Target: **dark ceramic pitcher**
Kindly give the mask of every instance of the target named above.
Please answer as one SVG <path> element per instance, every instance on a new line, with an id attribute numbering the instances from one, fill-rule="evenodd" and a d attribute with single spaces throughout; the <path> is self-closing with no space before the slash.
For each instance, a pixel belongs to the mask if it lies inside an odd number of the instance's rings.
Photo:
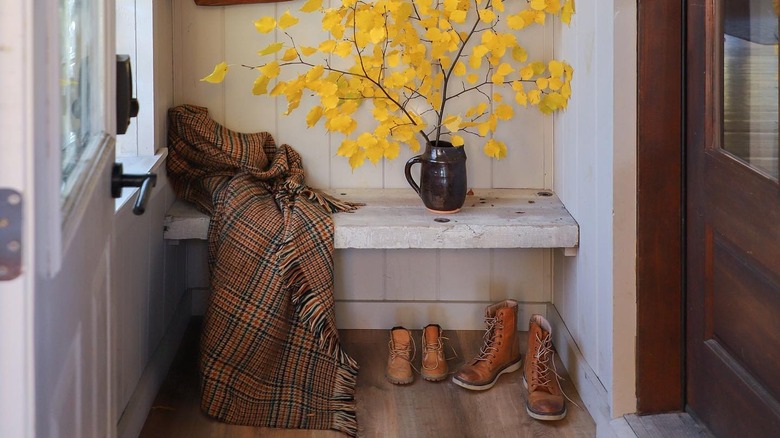
<path id="1" fill-rule="evenodd" d="M 413 157 L 406 163 L 405 170 L 406 179 L 422 200 L 426 208 L 436 213 L 457 213 L 464 204 L 467 190 L 466 154 L 463 147 L 455 147 L 449 142 L 440 141 L 435 144 L 429 142 L 423 154 Z M 416 183 L 411 174 L 412 165 L 421 163 L 420 178 L 420 185 Z"/>

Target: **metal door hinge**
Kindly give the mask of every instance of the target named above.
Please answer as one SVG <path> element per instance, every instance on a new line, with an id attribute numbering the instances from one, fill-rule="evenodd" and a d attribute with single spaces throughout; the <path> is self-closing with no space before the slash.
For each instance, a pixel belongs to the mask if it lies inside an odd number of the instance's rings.
<path id="1" fill-rule="evenodd" d="M 21 263 L 22 247 L 21 236 L 22 228 L 22 197 L 20 193 L 14 190 L 0 188 L 0 281 L 6 281 L 11 280 L 17 277 L 21 274 Z"/>

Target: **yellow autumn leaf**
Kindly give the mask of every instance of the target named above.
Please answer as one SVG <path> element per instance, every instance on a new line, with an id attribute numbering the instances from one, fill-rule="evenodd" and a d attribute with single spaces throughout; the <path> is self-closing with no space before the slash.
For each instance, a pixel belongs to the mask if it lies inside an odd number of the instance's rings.
<path id="1" fill-rule="evenodd" d="M 533 70 L 534 74 L 538 75 L 543 73 L 545 71 L 546 67 L 547 66 L 543 63 L 538 61 L 530 64 L 530 66 Z"/>
<path id="2" fill-rule="evenodd" d="M 223 82 L 225 76 L 229 69 L 228 65 L 224 61 L 215 66 L 213 72 L 200 80 L 215 84 Z"/>
<path id="3" fill-rule="evenodd" d="M 392 160 L 397 158 L 400 152 L 400 147 L 399 143 L 395 142 L 387 142 L 387 144 L 385 145 L 383 154 L 385 159 Z"/>
<path id="4" fill-rule="evenodd" d="M 309 111 L 306 117 L 306 122 L 308 127 L 313 127 L 319 121 L 322 116 L 323 112 L 323 108 L 320 106 L 313 106 Z"/>
<path id="5" fill-rule="evenodd" d="M 386 58 L 387 65 L 392 68 L 397 67 L 401 61 L 401 56 L 400 52 L 396 51 L 396 52 L 389 54 Z"/>
<path id="6" fill-rule="evenodd" d="M 453 69 L 453 73 L 457 76 L 461 76 L 466 75 L 467 71 L 465 64 L 461 61 L 457 61 Z"/>
<path id="7" fill-rule="evenodd" d="M 455 132 L 459 130 L 461 121 L 462 121 L 460 116 L 453 115 L 449 115 L 442 121 L 442 125 L 446 127 L 450 132 Z"/>
<path id="8" fill-rule="evenodd" d="M 492 5 L 494 9 L 500 12 L 502 12 L 505 10 L 505 6 L 504 5 L 503 0 L 492 0 Z"/>
<path id="9" fill-rule="evenodd" d="M 527 61 L 528 57 L 528 54 L 525 48 L 521 46 L 517 46 L 513 48 L 512 53 L 512 58 L 521 63 Z"/>
<path id="10" fill-rule="evenodd" d="M 420 151 L 420 145 L 421 147 L 419 140 L 415 137 L 413 137 L 407 141 L 407 145 L 411 151 L 416 152 Z"/>
<path id="11" fill-rule="evenodd" d="M 502 104 L 497 107 L 495 111 L 495 115 L 501 120 L 509 120 L 514 116 L 514 112 L 513 107 L 507 104 Z"/>
<path id="12" fill-rule="evenodd" d="M 490 131 L 490 123 L 487 121 L 478 124 L 477 127 L 480 136 L 486 136 Z"/>
<path id="13" fill-rule="evenodd" d="M 536 84 L 539 89 L 543 91 L 548 88 L 549 82 L 548 78 L 539 78 L 536 80 Z"/>
<path id="14" fill-rule="evenodd" d="M 374 44 L 377 44 L 384 40 L 386 36 L 385 29 L 381 27 L 374 27 L 376 28 L 372 28 L 369 32 L 369 37 L 370 41 Z"/>
<path id="15" fill-rule="evenodd" d="M 546 20 L 546 15 L 544 11 L 536 11 L 534 18 L 534 22 L 540 25 L 544 25 Z"/>
<path id="16" fill-rule="evenodd" d="M 520 105 L 524 106 L 525 107 L 528 103 L 528 99 L 526 94 L 524 90 L 522 88 L 516 91 L 515 97 L 515 101 Z"/>
<path id="17" fill-rule="evenodd" d="M 563 76 L 564 72 L 564 66 L 562 62 L 555 60 L 551 60 L 548 64 L 548 69 L 552 77 L 559 77 Z"/>
<path id="18" fill-rule="evenodd" d="M 561 21 L 566 24 L 570 24 L 572 15 L 575 11 L 574 0 L 567 0 L 563 6 L 561 10 Z"/>
<path id="19" fill-rule="evenodd" d="M 556 77 L 554 77 L 550 79 L 548 85 L 551 90 L 556 91 L 560 90 L 561 89 L 563 85 L 563 81 Z"/>
<path id="20" fill-rule="evenodd" d="M 356 123 L 350 115 L 341 114 L 341 115 L 334 117 L 328 121 L 328 127 L 330 131 L 335 131 L 340 132 L 344 134 L 348 134 L 352 132 L 356 127 Z"/>
<path id="21" fill-rule="evenodd" d="M 326 41 L 322 41 L 319 45 L 318 50 L 323 53 L 332 53 L 338 43 L 334 40 L 324 40 Z"/>
<path id="22" fill-rule="evenodd" d="M 541 11 L 547 8 L 547 0 L 531 0 L 529 4 L 529 5 L 532 9 L 537 11 Z"/>
<path id="23" fill-rule="evenodd" d="M 299 10 L 307 13 L 312 12 L 321 8 L 322 4 L 322 0 L 308 0 Z"/>
<path id="24" fill-rule="evenodd" d="M 452 135 L 451 140 L 451 144 L 456 147 L 458 147 L 463 146 L 465 142 L 464 141 L 463 137 L 458 135 Z"/>
<path id="25" fill-rule="evenodd" d="M 297 58 L 298 58 L 298 54 L 295 48 L 290 48 L 285 51 L 285 52 L 281 59 L 281 60 L 286 62 L 291 61 Z"/>
<path id="26" fill-rule="evenodd" d="M 481 21 L 488 24 L 492 23 L 496 18 L 496 13 L 489 9 L 482 9 L 478 12 L 480 20 Z"/>
<path id="27" fill-rule="evenodd" d="M 363 150 L 359 150 L 349 157 L 349 163 L 352 169 L 356 169 L 360 167 L 364 164 L 366 157 L 366 152 Z"/>
<path id="28" fill-rule="evenodd" d="M 299 19 L 291 15 L 288 9 L 280 18 L 277 26 L 281 29 L 286 29 L 298 23 Z"/>
<path id="29" fill-rule="evenodd" d="M 337 106 L 339 102 L 339 98 L 337 95 L 333 94 L 334 95 L 321 96 L 321 102 L 323 107 L 327 109 L 331 109 L 336 107 Z"/>
<path id="30" fill-rule="evenodd" d="M 525 66 L 519 71 L 520 77 L 524 80 L 528 80 L 532 78 L 534 74 L 533 68 L 530 66 Z"/>
<path id="31" fill-rule="evenodd" d="M 267 93 L 267 87 L 271 79 L 261 73 L 255 80 L 253 85 L 252 92 L 255 95 L 262 95 Z"/>
<path id="32" fill-rule="evenodd" d="M 552 14 L 556 14 L 561 10 L 562 6 L 560 0 L 548 0 L 548 4 L 546 9 L 544 10 L 548 13 Z"/>
<path id="33" fill-rule="evenodd" d="M 479 79 L 479 75 L 475 73 L 473 73 L 466 76 L 466 81 L 471 84 L 475 84 L 478 80 Z"/>
<path id="34" fill-rule="evenodd" d="M 538 105 L 541 100 L 541 93 L 542 92 L 537 89 L 536 90 L 532 90 L 527 93 L 528 99 L 529 102 L 533 105 Z"/>
<path id="35" fill-rule="evenodd" d="M 458 23 L 464 23 L 467 17 L 467 11 L 460 10 L 456 10 L 451 13 L 449 19 L 451 22 Z"/>
<path id="36" fill-rule="evenodd" d="M 280 72 L 280 67 L 277 61 L 273 61 L 259 68 L 261 73 L 270 78 L 274 78 L 278 76 Z"/>
<path id="37" fill-rule="evenodd" d="M 359 146 L 356 140 L 345 139 L 341 143 L 336 153 L 339 156 L 350 157 L 359 151 Z"/>
<path id="38" fill-rule="evenodd" d="M 520 30 L 524 28 L 528 25 L 528 22 L 524 19 L 523 14 L 520 13 L 516 14 L 512 14 L 507 17 L 507 24 L 510 29 L 515 30 Z"/>
<path id="39" fill-rule="evenodd" d="M 571 84 L 568 82 L 561 87 L 561 91 L 560 92 L 563 97 L 567 99 L 569 99 L 571 95 Z"/>
<path id="40" fill-rule="evenodd" d="M 341 41 L 337 43 L 333 51 L 333 53 L 340 57 L 344 58 L 348 56 L 351 52 L 353 47 L 351 41 Z"/>
<path id="41" fill-rule="evenodd" d="M 254 25 L 257 31 L 261 33 L 268 33 L 276 27 L 276 20 L 272 17 L 266 16 L 254 21 Z"/>
<path id="42" fill-rule="evenodd" d="M 484 147 L 484 153 L 488 156 L 493 158 L 500 159 L 506 157 L 507 151 L 506 145 L 502 142 L 494 139 L 489 139 L 486 143 Z"/>
<path id="43" fill-rule="evenodd" d="M 307 46 L 301 46 L 299 49 L 301 54 L 305 56 L 309 56 L 317 52 L 317 49 L 313 47 Z"/>
<path id="44" fill-rule="evenodd" d="M 282 42 L 275 42 L 277 43 L 272 43 L 263 49 L 259 51 L 258 50 L 258 55 L 262 56 L 272 54 L 278 52 L 282 47 L 283 49 L 284 43 Z"/>
<path id="45" fill-rule="evenodd" d="M 445 0 L 443 1 L 444 11 L 452 13 L 452 12 L 456 11 L 458 6 L 459 0 Z"/>

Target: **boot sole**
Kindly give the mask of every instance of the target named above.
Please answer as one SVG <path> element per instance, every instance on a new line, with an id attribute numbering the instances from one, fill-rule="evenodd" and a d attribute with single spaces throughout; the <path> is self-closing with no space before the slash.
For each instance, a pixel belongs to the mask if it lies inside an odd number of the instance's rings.
<path id="1" fill-rule="evenodd" d="M 422 378 L 427 381 L 434 382 L 439 382 L 445 380 L 447 376 L 447 374 L 442 374 L 444 375 L 422 375 Z"/>
<path id="2" fill-rule="evenodd" d="M 562 413 L 547 415 L 543 414 L 539 414 L 532 411 L 526 403 L 526 410 L 529 416 L 535 419 L 543 421 L 551 421 L 560 420 L 564 418 L 567 414 L 567 410 L 564 405 Z M 525 375 L 523 375 L 523 384 L 526 390 L 528 390 L 528 387 Z"/>
<path id="3" fill-rule="evenodd" d="M 464 382 L 459 380 L 454 377 L 452 378 L 452 382 L 462 387 L 470 390 L 474 390 L 478 391 L 490 389 L 494 386 L 498 379 L 502 374 L 508 373 L 516 371 L 521 368 L 522 360 L 518 360 L 517 362 L 509 366 L 498 372 L 492 381 L 486 384 L 482 385 L 475 385 Z"/>
<path id="4" fill-rule="evenodd" d="M 413 383 L 414 377 L 408 378 L 410 379 L 402 380 L 394 379 L 388 376 L 386 376 L 386 380 L 393 384 L 398 385 L 407 385 Z"/>

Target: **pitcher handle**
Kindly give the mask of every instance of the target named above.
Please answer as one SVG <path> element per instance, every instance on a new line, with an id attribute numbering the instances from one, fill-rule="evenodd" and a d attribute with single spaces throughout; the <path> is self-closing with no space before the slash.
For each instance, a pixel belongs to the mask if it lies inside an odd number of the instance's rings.
<path id="1" fill-rule="evenodd" d="M 420 193 L 420 188 L 418 184 L 414 180 L 411 174 L 411 168 L 414 164 L 421 163 L 421 154 L 413 157 L 408 160 L 405 166 L 405 174 L 407 181 L 410 185 L 415 191 L 419 195 Z"/>

